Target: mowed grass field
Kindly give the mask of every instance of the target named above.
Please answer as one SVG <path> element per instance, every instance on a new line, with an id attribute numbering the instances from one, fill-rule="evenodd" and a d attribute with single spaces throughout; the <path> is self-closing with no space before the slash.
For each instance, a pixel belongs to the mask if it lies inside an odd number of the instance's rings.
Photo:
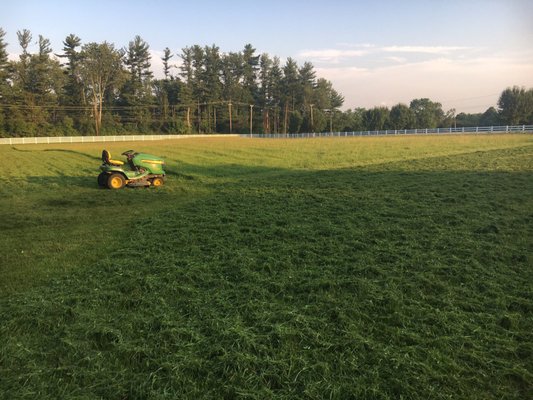
<path id="1" fill-rule="evenodd" d="M 3 170 L 0 182 L 0 399 L 533 399 L 533 135 L 493 135 L 287 140 L 271 140 L 224 138 L 112 144 L 0 146 Z M 97 188 L 99 156 L 105 146 L 115 158 L 129 148 L 165 157 L 169 179 L 163 188 L 110 190 Z"/>

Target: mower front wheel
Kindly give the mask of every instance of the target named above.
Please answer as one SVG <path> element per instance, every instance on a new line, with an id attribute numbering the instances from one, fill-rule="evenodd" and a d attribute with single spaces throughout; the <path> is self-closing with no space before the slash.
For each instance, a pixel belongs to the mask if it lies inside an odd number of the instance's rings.
<path id="1" fill-rule="evenodd" d="M 125 186 L 125 179 L 122 175 L 117 173 L 110 174 L 107 180 L 107 187 L 110 189 L 120 189 Z"/>
<path id="2" fill-rule="evenodd" d="M 163 178 L 159 177 L 157 177 L 152 180 L 152 186 L 157 187 L 161 186 L 165 183 L 164 182 Z"/>

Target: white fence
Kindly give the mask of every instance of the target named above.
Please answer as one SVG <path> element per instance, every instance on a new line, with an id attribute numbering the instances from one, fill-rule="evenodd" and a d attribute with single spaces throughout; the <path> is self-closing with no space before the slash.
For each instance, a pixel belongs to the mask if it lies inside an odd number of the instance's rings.
<path id="1" fill-rule="evenodd" d="M 215 137 L 237 137 L 240 135 L 220 134 L 213 134 L 203 135 L 197 134 L 199 135 L 128 135 L 106 136 L 69 136 L 47 137 L 28 137 L 0 138 L 0 144 L 16 145 L 17 144 L 47 144 L 70 143 L 86 143 L 109 142 L 142 141 L 166 140 L 171 139 L 180 139 L 204 137 L 212 138 Z"/>
<path id="2" fill-rule="evenodd" d="M 135 141 L 147 141 L 177 139 L 196 138 L 202 137 L 206 138 L 221 137 L 240 137 L 267 138 L 299 138 L 322 137 L 342 137 L 365 136 L 414 135 L 456 134 L 497 133 L 533 133 L 533 125 L 518 125 L 514 126 L 500 126 L 476 127 L 420 129 L 398 130 L 364 131 L 342 132 L 303 133 L 299 134 L 244 134 L 240 135 L 234 134 L 216 134 L 194 135 L 128 135 L 106 136 L 88 136 L 44 137 L 26 137 L 0 138 L 0 144 L 16 145 L 21 144 L 43 144 L 76 143 L 116 142 Z"/>
<path id="3" fill-rule="evenodd" d="M 242 137 L 267 138 L 299 138 L 322 137 L 342 137 L 365 136 L 383 136 L 406 135 L 426 135 L 449 134 L 473 134 L 482 133 L 486 134 L 495 133 L 533 133 L 533 125 L 518 125 L 512 126 L 496 126 L 474 127 L 446 128 L 405 129 L 401 130 L 394 130 L 364 131 L 340 132 L 302 133 L 300 134 L 264 134 L 242 135 Z"/>

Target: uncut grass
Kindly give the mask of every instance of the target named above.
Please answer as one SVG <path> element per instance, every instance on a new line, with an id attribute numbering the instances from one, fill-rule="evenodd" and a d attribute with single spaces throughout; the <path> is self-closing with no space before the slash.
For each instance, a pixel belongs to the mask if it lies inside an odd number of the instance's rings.
<path id="1" fill-rule="evenodd" d="M 444 156 L 336 170 L 313 171 L 278 168 L 262 169 L 227 161 L 237 172 L 219 179 L 216 166 L 182 163 L 190 178 L 176 177 L 183 184 L 203 186 L 189 200 L 134 220 L 117 248 L 87 269 L 50 279 L 47 286 L 27 290 L 23 295 L 1 299 L 0 317 L 5 322 L 1 327 L 0 384 L 4 398 L 58 397 L 71 398 L 314 398 L 525 398 L 531 395 L 532 318 L 531 281 L 531 145 L 486 152 Z M 164 195 L 175 200 L 175 187 Z"/>

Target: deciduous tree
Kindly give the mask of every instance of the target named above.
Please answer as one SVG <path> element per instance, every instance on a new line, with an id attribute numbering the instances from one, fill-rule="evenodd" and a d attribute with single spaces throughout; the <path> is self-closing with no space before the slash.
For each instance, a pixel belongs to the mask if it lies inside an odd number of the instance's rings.
<path id="1" fill-rule="evenodd" d="M 427 98 L 413 99 L 410 104 L 410 108 L 414 115 L 416 128 L 434 128 L 438 127 L 444 116 L 444 113 L 442 109 L 442 105 L 438 102 L 434 102 Z"/>
<path id="2" fill-rule="evenodd" d="M 95 126 L 95 135 L 100 135 L 102 124 L 102 115 L 103 105 L 107 91 L 115 84 L 120 82 L 122 75 L 121 53 L 115 49 L 114 45 L 106 42 L 99 43 L 92 42 L 83 46 L 80 56 L 80 76 L 85 87 L 90 96 Z"/>
<path id="3" fill-rule="evenodd" d="M 526 90 L 524 87 L 513 86 L 515 87 L 505 89 L 500 96 L 498 102 L 499 112 L 503 122 L 510 125 L 533 123 L 533 89 Z"/>
<path id="4" fill-rule="evenodd" d="M 389 116 L 389 125 L 391 129 L 409 129 L 413 127 L 415 119 L 412 111 L 406 104 L 399 103 L 391 108 Z"/>

